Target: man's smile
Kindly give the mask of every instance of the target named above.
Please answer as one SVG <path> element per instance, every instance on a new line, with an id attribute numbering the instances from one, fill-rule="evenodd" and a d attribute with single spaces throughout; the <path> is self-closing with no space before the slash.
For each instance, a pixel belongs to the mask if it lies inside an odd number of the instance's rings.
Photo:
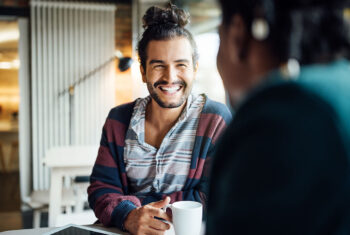
<path id="1" fill-rule="evenodd" d="M 174 94 L 181 90 L 184 87 L 181 85 L 175 84 L 177 85 L 159 85 L 158 88 L 163 92 L 161 93 L 170 94 Z"/>

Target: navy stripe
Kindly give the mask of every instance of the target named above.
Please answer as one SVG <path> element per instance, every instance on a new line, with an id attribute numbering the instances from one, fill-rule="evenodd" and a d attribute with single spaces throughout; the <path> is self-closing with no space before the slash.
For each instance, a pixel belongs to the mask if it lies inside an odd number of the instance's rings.
<path id="1" fill-rule="evenodd" d="M 96 200 L 102 196 L 109 193 L 113 193 L 120 194 L 117 190 L 109 188 L 102 188 L 100 189 L 99 189 L 95 191 L 91 194 L 88 196 L 89 206 L 93 209 L 94 209 Z"/>
<path id="2" fill-rule="evenodd" d="M 96 164 L 95 163 L 91 176 L 91 181 L 100 181 L 104 183 L 114 185 L 118 187 L 121 187 L 122 183 L 120 178 L 118 169 L 116 168 L 109 167 Z"/>
<path id="3" fill-rule="evenodd" d="M 125 200 L 124 200 L 117 206 L 116 206 L 111 215 L 111 222 L 110 220 L 111 225 L 114 225 L 119 228 L 125 231 L 124 224 L 123 224 L 125 219 L 130 212 L 132 210 L 136 208 L 136 207 L 131 201 Z"/>
<path id="4" fill-rule="evenodd" d="M 135 102 L 131 102 L 131 103 L 124 104 L 116 107 L 112 109 L 108 115 L 108 119 L 110 119 L 118 121 L 128 126 L 130 121 Z"/>

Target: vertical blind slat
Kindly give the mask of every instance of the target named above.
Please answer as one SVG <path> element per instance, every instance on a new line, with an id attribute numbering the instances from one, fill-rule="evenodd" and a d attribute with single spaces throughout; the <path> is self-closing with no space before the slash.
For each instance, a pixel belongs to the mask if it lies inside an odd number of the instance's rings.
<path id="1" fill-rule="evenodd" d="M 36 41 L 37 36 L 35 32 L 37 31 L 36 29 L 36 25 L 34 22 L 36 22 L 37 7 L 32 7 L 31 10 L 31 20 L 33 23 L 31 25 L 32 36 L 31 45 L 32 51 L 31 56 L 32 66 L 31 70 L 32 84 L 32 91 L 31 89 L 32 97 L 32 128 L 32 135 L 33 139 L 37 139 L 38 135 L 37 126 L 37 121 L 38 117 L 37 112 L 37 77 L 37 67 L 36 69 L 37 61 L 36 63 L 37 55 L 37 44 L 36 46 L 37 39 Z M 39 164 L 38 162 L 39 158 L 38 157 L 34 157 L 33 160 L 33 180 L 34 178 L 33 187 L 35 191 L 39 188 L 38 181 Z M 34 140 L 33 142 L 32 151 L 34 156 L 38 156 L 37 145 L 37 144 Z"/>

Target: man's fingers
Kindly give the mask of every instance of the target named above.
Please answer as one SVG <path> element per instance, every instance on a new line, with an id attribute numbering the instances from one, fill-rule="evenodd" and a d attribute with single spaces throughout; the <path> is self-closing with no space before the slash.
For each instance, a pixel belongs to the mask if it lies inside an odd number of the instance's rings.
<path id="1" fill-rule="evenodd" d="M 170 203 L 170 197 L 166 197 L 165 199 L 155 202 L 148 204 L 151 206 L 158 208 L 162 208 L 166 206 Z"/>
<path id="2" fill-rule="evenodd" d="M 161 221 L 162 220 L 156 219 L 154 218 L 149 221 L 149 225 L 150 227 L 155 229 L 158 230 L 164 231 L 170 229 L 170 225 L 166 223 Z"/>
<path id="3" fill-rule="evenodd" d="M 147 207 L 147 212 L 150 216 L 155 217 L 161 218 L 168 221 L 171 221 L 171 217 L 164 211 L 161 209 L 160 209 L 150 206 Z"/>
<path id="4" fill-rule="evenodd" d="M 161 218 L 167 221 L 172 222 L 172 217 L 170 216 L 165 212 L 163 212 L 163 214 L 162 212 L 160 216 L 156 216 L 159 218 Z"/>

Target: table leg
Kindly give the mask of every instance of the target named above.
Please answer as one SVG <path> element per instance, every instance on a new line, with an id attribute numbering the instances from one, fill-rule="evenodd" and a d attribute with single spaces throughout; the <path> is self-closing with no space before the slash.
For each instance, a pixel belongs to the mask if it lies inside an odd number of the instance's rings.
<path id="1" fill-rule="evenodd" d="M 55 227 L 56 221 L 57 216 L 61 213 L 62 191 L 62 180 L 63 178 L 61 173 L 59 170 L 52 168 L 51 173 L 50 197 L 49 202 L 49 227 Z"/>

